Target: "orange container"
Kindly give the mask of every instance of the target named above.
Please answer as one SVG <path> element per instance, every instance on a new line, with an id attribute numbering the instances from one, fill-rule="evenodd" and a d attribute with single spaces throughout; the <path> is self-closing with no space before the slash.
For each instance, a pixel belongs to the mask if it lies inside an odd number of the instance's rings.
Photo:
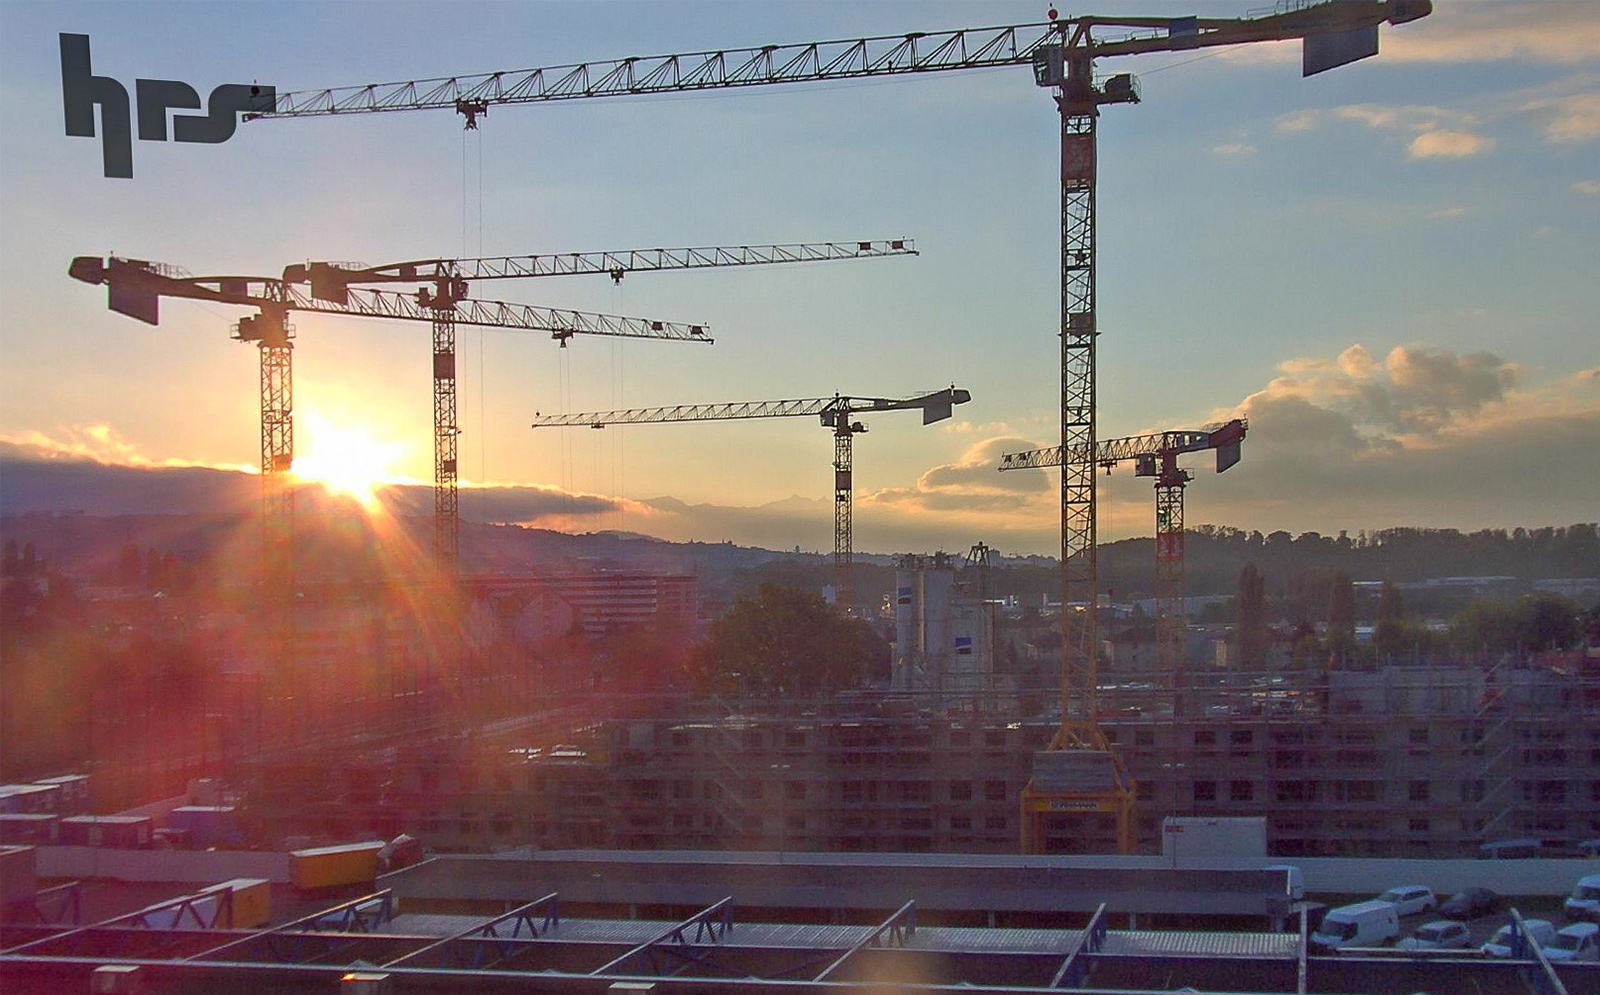
<path id="1" fill-rule="evenodd" d="M 381 841 L 306 849 L 290 852 L 291 881 L 297 889 L 310 890 L 374 882 L 378 872 L 378 854 L 384 845 Z"/>

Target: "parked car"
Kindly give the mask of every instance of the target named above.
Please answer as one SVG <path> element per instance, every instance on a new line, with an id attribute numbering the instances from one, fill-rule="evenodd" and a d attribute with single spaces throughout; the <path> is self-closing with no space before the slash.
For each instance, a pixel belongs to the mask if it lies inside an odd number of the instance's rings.
<path id="1" fill-rule="evenodd" d="M 1377 901 L 1395 904 L 1398 915 L 1402 917 L 1430 912 L 1437 907 L 1438 901 L 1429 887 L 1418 885 L 1403 885 L 1390 889 L 1377 897 Z"/>
<path id="2" fill-rule="evenodd" d="M 1439 914 L 1445 918 L 1466 921 L 1497 912 L 1501 904 L 1501 897 L 1489 888 L 1471 887 L 1457 893 L 1441 904 L 1438 909 Z"/>
<path id="3" fill-rule="evenodd" d="M 1553 939 L 1543 947 L 1544 957 L 1553 962 L 1600 961 L 1600 926 L 1595 923 L 1576 923 L 1564 927 L 1556 933 Z"/>
<path id="4" fill-rule="evenodd" d="M 1585 856 L 1581 844 L 1564 838 L 1521 838 L 1483 843 L 1479 848 L 1479 859 L 1559 858 L 1564 857 Z"/>
<path id="5" fill-rule="evenodd" d="M 1411 937 L 1402 940 L 1395 945 L 1401 949 L 1414 950 L 1467 948 L 1470 944 L 1470 937 L 1468 928 L 1464 923 L 1447 920 L 1440 920 L 1428 923 L 1418 928 Z"/>
<path id="6" fill-rule="evenodd" d="M 1316 949 L 1334 951 L 1347 947 L 1359 947 L 1378 946 L 1396 937 L 1399 933 L 1398 914 L 1394 904 L 1388 901 L 1372 900 L 1333 909 L 1326 914 L 1316 931 L 1307 940 Z"/>
<path id="7" fill-rule="evenodd" d="M 1564 913 L 1571 919 L 1586 919 L 1600 922 L 1600 875 L 1589 875 L 1579 879 L 1571 895 L 1564 903 Z"/>
<path id="8" fill-rule="evenodd" d="M 1503 958 L 1512 957 L 1512 935 L 1515 928 L 1514 923 L 1506 923 L 1479 949 L 1486 955 Z M 1543 946 L 1554 938 L 1555 928 L 1550 921 L 1539 919 L 1525 919 L 1524 924 L 1529 937 L 1538 945 Z"/>

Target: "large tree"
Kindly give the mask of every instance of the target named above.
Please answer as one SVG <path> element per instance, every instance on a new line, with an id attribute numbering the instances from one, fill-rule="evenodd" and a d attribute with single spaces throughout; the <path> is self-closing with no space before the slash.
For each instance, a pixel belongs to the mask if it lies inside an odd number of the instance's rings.
<path id="1" fill-rule="evenodd" d="M 702 686 L 764 692 L 807 693 L 857 686 L 880 675 L 888 659 L 887 644 L 863 621 L 846 617 L 810 591 L 768 583 L 742 596 L 724 617 L 713 625 L 708 640 L 698 648 L 689 662 L 692 677 Z"/>
<path id="2" fill-rule="evenodd" d="M 1327 628 L 1327 642 L 1331 661 L 1338 666 L 1346 665 L 1353 656 L 1355 649 L 1355 602 L 1352 582 L 1348 574 L 1341 570 L 1334 573 L 1330 588 Z"/>
<path id="3" fill-rule="evenodd" d="M 1385 579 L 1382 584 L 1377 605 L 1373 638 L 1374 646 L 1380 658 L 1391 661 L 1401 650 L 1404 640 L 1404 604 L 1397 587 L 1392 581 Z"/>

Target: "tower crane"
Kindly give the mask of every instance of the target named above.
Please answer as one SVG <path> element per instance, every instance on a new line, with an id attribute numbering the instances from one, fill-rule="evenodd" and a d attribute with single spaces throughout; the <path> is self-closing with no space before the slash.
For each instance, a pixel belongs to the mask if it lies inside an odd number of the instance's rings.
<path id="1" fill-rule="evenodd" d="M 348 289 L 340 301 L 307 293 L 296 282 L 278 278 L 239 276 L 193 276 L 176 267 L 141 260 L 88 257 L 74 258 L 68 275 L 85 283 L 107 285 L 109 309 L 147 323 L 159 324 L 159 301 L 164 296 L 255 308 L 256 314 L 242 318 L 233 331 L 235 340 L 257 344 L 260 355 L 261 461 L 266 576 L 270 585 L 287 590 L 292 583 L 293 490 L 284 483 L 293 461 L 293 420 L 292 357 L 294 330 L 287 317 L 293 311 L 360 317 L 435 322 L 438 310 L 423 296 L 372 289 Z M 451 321 L 505 330 L 547 332 L 563 345 L 575 334 L 712 343 L 704 326 L 461 298 L 452 300 Z"/>
<path id="2" fill-rule="evenodd" d="M 1216 451 L 1216 473 L 1225 472 L 1241 460 L 1241 442 L 1249 429 L 1244 419 L 1233 419 L 1218 426 L 1199 430 L 1166 431 L 1100 442 L 1092 462 L 1108 472 L 1121 461 L 1135 461 L 1135 476 L 1154 478 L 1155 507 L 1156 623 L 1156 658 L 1160 665 L 1172 668 L 1175 702 L 1181 701 L 1184 682 L 1184 656 L 1181 643 L 1184 630 L 1184 491 L 1193 474 L 1176 463 L 1180 455 L 1208 450 Z M 999 471 L 1060 466 L 1065 463 L 1060 446 L 1003 455 Z"/>
<path id="3" fill-rule="evenodd" d="M 1265 15 L 1240 18 L 1083 16 L 1038 23 L 626 58 L 511 71 L 280 93 L 246 121 L 444 108 L 460 114 L 472 129 L 493 105 L 546 102 L 1018 66 L 1031 67 L 1036 85 L 1052 90 L 1059 116 L 1061 241 L 1060 372 L 1061 447 L 1066 454 L 1096 452 L 1095 308 L 1097 123 L 1101 106 L 1139 102 L 1139 88 L 1130 73 L 1096 79 L 1095 59 L 1294 39 L 1302 40 L 1302 76 L 1309 76 L 1378 54 L 1379 25 L 1407 23 L 1431 14 L 1432 0 L 1285 0 Z M 1049 753 L 1078 753 L 1110 796 L 1126 794 L 1126 773 L 1096 722 L 1097 634 L 1093 611 L 1076 621 L 1063 610 L 1060 686 L 1062 720 L 1045 753 L 1035 758 L 1057 772 L 1074 760 Z M 1094 463 L 1064 463 L 1061 485 L 1061 603 L 1098 597 Z M 1037 776 L 1032 787 L 1041 804 L 1024 815 L 1023 850 L 1044 844 L 1039 824 L 1049 817 L 1049 792 Z M 1076 687 L 1086 706 L 1076 721 L 1066 707 Z M 1104 809 L 1130 817 L 1131 807 L 1108 803 Z"/>
<path id="4" fill-rule="evenodd" d="M 954 405 L 969 402 L 970 393 L 953 385 L 947 389 L 905 398 L 865 398 L 837 394 L 830 398 L 795 399 L 668 406 L 601 412 L 538 416 L 532 424 L 533 428 L 587 426 L 601 430 L 609 425 L 715 421 L 804 416 L 818 416 L 823 427 L 831 429 L 834 436 L 834 545 L 833 564 L 838 604 L 848 608 L 851 604 L 851 575 L 853 563 L 853 437 L 868 430 L 864 424 L 854 419 L 857 415 L 896 410 L 921 410 L 924 425 L 951 418 Z"/>
<path id="5" fill-rule="evenodd" d="M 286 267 L 283 278 L 286 283 L 309 286 L 311 300 L 347 307 L 354 285 L 417 284 L 416 301 L 431 316 L 433 355 L 433 405 L 435 496 L 435 548 L 442 566 L 453 570 L 459 557 L 458 440 L 456 377 L 456 324 L 468 324 L 458 312 L 472 281 L 605 274 L 618 284 L 628 272 L 679 270 L 779 264 L 917 254 L 910 238 L 839 242 L 669 248 L 457 259 L 428 259 L 374 266 L 320 262 Z M 563 348 L 570 335 L 556 334 Z"/>

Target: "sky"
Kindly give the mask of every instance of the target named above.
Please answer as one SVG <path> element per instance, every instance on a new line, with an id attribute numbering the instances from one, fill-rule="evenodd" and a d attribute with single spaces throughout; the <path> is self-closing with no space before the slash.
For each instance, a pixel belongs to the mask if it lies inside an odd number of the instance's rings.
<path id="1" fill-rule="evenodd" d="M 1011 554 L 1059 550 L 1056 471 L 996 472 L 1000 454 L 1056 442 L 1059 224 L 1056 113 L 1025 68 L 671 96 L 496 107 L 471 134 L 447 111 L 251 122 L 223 145 L 134 142 L 135 178 L 104 178 L 98 141 L 64 135 L 57 33 L 88 33 L 96 74 L 213 85 L 257 81 L 285 90 L 524 68 L 593 59 L 1042 21 L 1044 3 L 86 4 L 9 2 L 0 5 L 0 436 L 7 458 L 88 458 L 111 464 L 251 467 L 258 459 L 257 358 L 228 334 L 242 309 L 169 300 L 156 329 L 107 311 L 104 291 L 66 278 L 72 256 L 117 254 L 177 264 L 192 272 L 269 274 L 308 258 L 378 263 L 422 257 L 912 237 L 919 256 L 794 266 L 477 284 L 474 296 L 710 325 L 715 346 L 578 337 L 566 350 L 538 334 L 460 333 L 461 472 L 466 488 L 463 515 L 810 550 L 831 548 L 830 433 L 806 419 L 532 431 L 534 413 L 833 395 L 903 396 L 955 383 L 974 396 L 950 421 L 924 427 L 913 413 L 879 415 L 856 441 L 856 547 L 875 552 L 963 549 L 980 540 Z M 1600 501 L 1600 2 L 1440 2 L 1428 19 L 1384 29 L 1379 57 L 1302 80 L 1296 42 L 1103 60 L 1102 70 L 1139 75 L 1144 102 L 1105 110 L 1100 133 L 1098 304 L 1099 435 L 1103 438 L 1248 416 L 1243 462 L 1222 477 L 1195 456 L 1187 521 L 1325 534 L 1406 525 L 1471 529 L 1595 521 Z M 431 479 L 430 344 L 422 325 L 298 315 L 295 360 L 297 451 L 311 467 L 361 458 L 394 480 Z M 1150 484 L 1124 470 L 1103 480 L 1101 541 L 1152 532 Z M 1243 16 L 1255 3 L 1063 4 L 1063 13 Z"/>

